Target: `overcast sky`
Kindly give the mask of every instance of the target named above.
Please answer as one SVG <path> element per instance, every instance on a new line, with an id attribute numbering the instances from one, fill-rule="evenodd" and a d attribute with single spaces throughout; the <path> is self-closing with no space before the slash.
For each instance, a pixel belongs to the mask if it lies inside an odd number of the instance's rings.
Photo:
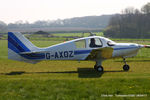
<path id="1" fill-rule="evenodd" d="M 128 7 L 134 7 L 139 9 L 140 8 L 147 3 L 150 2 L 150 0 L 0 0 L 0 20 L 3 21 L 7 23 L 14 22 L 20 20 L 32 22 L 39 20 L 52 20 L 69 18 L 73 17 L 77 17 L 93 15 L 98 15 L 109 14 L 120 13 L 121 11 L 122 10 Z"/>

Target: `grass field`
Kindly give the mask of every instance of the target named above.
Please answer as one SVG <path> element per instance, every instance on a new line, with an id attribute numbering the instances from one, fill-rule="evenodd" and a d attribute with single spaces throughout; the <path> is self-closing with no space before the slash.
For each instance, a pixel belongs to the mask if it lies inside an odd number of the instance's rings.
<path id="1" fill-rule="evenodd" d="M 0 100 L 106 100 L 139 100 L 137 99 L 144 100 L 150 100 L 150 54 L 149 49 L 142 49 L 136 57 L 127 59 L 128 63 L 131 67 L 130 71 L 126 72 L 122 71 L 122 65 L 123 67 L 122 59 L 107 60 L 103 62 L 105 72 L 101 73 L 96 72 L 93 68 L 94 62 L 84 61 L 79 62 L 75 61 L 43 61 L 37 64 L 31 64 L 9 60 L 7 58 L 7 40 L 0 40 Z M 43 47 L 51 45 L 62 42 L 64 41 L 35 41 L 34 39 L 33 43 L 39 47 Z M 125 40 L 127 39 L 120 40 L 116 39 L 117 42 L 133 42 L 143 44 L 150 44 L 150 40 Z"/>

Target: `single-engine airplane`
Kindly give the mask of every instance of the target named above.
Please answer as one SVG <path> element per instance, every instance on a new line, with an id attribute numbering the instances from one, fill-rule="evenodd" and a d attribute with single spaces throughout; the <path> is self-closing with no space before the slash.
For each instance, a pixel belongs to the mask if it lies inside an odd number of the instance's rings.
<path id="1" fill-rule="evenodd" d="M 117 43 L 107 38 L 99 36 L 93 36 L 76 39 L 68 41 L 67 42 L 54 45 L 45 48 L 41 48 L 37 47 L 31 43 L 28 39 L 19 32 L 8 32 L 8 59 L 16 60 L 18 61 L 22 61 L 30 63 L 36 63 L 43 60 L 75 60 L 79 61 L 84 60 L 95 61 L 96 63 L 94 67 L 94 69 L 100 72 L 103 72 L 102 61 L 113 58 L 123 58 L 123 60 L 125 64 L 123 67 L 124 72 L 129 70 L 129 65 L 127 65 L 126 60 L 126 58 L 131 57 L 133 57 L 137 55 L 139 49 L 142 48 L 150 48 L 150 46 L 148 45 L 143 45 L 132 43 Z"/>

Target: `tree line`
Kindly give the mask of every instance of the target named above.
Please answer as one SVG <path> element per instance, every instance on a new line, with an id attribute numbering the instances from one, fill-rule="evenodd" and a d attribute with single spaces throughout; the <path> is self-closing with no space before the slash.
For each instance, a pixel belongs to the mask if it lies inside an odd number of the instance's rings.
<path id="1" fill-rule="evenodd" d="M 121 14 L 117 14 L 115 15 L 111 18 L 107 27 L 104 31 L 104 35 L 108 37 L 117 38 L 150 38 L 150 3 L 147 3 L 147 4 L 143 6 L 140 10 L 138 9 L 136 9 L 132 7 L 127 8 L 123 10 Z"/>
<path id="2" fill-rule="evenodd" d="M 39 28 L 40 30 L 43 29 L 42 32 L 43 31 L 47 31 L 43 28 L 60 28 L 58 27 L 64 28 L 75 27 L 80 29 L 81 28 L 97 28 L 102 29 L 107 27 L 109 20 L 110 19 L 112 15 L 102 15 L 100 16 L 89 16 L 81 17 L 77 17 L 66 19 L 60 20 L 62 19 L 52 20 L 45 20 L 47 21 L 43 20 L 42 21 L 40 20 L 33 22 L 35 23 L 24 22 L 21 20 L 17 21 L 14 23 L 5 24 L 4 22 L 0 21 L 0 32 L 5 32 L 10 31 L 16 29 L 14 30 L 25 29 L 29 29 L 31 30 L 37 28 L 35 29 Z"/>

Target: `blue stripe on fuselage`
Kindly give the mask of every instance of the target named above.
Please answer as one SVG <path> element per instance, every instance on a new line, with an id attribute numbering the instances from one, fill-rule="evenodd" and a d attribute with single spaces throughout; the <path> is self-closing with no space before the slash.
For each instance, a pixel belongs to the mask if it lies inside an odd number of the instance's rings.
<path id="1" fill-rule="evenodd" d="M 74 55 L 87 54 L 91 52 L 93 50 L 75 50 L 74 53 Z"/>
<path id="2" fill-rule="evenodd" d="M 37 54 L 35 53 L 31 53 L 33 54 L 21 54 L 21 56 L 27 59 L 45 59 L 45 53 L 41 53 Z"/>
<path id="3" fill-rule="evenodd" d="M 91 52 L 93 50 L 75 50 L 74 53 L 74 55 L 87 54 Z M 121 48 L 112 48 L 115 50 L 122 50 L 131 49 L 138 48 L 136 47 L 123 47 Z"/>

